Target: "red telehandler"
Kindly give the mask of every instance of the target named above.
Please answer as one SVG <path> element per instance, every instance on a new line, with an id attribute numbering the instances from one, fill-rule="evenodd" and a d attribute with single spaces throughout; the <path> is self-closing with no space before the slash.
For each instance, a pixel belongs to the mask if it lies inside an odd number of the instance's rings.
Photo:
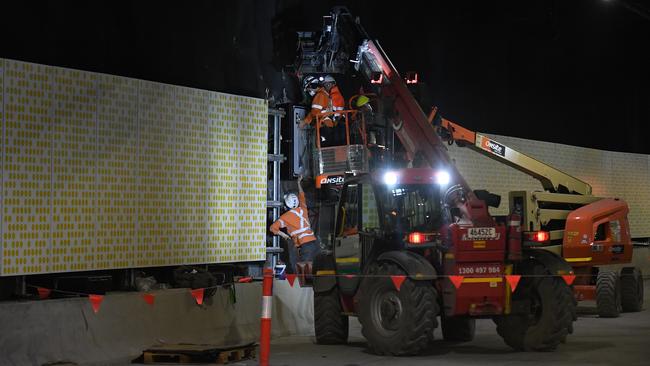
<path id="1" fill-rule="evenodd" d="M 476 318 L 492 318 L 497 325 L 497 331 L 507 344 L 518 350 L 552 350 L 567 339 L 576 318 L 576 303 L 572 289 L 562 277 L 575 271 L 560 254 L 529 246 L 522 227 L 522 212 L 511 212 L 508 218 L 491 217 L 487 205 L 498 205 L 499 197 L 486 191 L 472 191 L 448 155 L 446 146 L 409 90 L 408 83 L 416 81 L 414 75 L 401 76 L 377 42 L 369 37 L 357 20 L 344 8 L 335 8 L 324 20 L 322 32 L 299 32 L 300 53 L 296 67 L 298 77 L 334 75 L 343 89 L 360 91 L 352 100 L 350 110 L 336 112 L 343 115 L 348 137 L 345 146 L 321 147 L 319 138 L 307 148 L 307 175 L 314 179 L 318 198 L 318 234 L 326 249 L 312 264 L 316 340 L 322 344 L 346 343 L 348 335 L 348 316 L 357 316 L 370 347 L 376 354 L 397 355 L 417 354 L 429 345 L 440 318 L 444 340 L 468 341 L 474 338 Z M 362 96 L 370 100 L 372 108 L 356 109 L 354 101 Z M 510 275 L 521 276 L 513 293 L 506 278 Z M 361 138 L 350 139 L 350 131 L 360 131 Z M 319 135 L 317 120 L 315 134 Z"/>

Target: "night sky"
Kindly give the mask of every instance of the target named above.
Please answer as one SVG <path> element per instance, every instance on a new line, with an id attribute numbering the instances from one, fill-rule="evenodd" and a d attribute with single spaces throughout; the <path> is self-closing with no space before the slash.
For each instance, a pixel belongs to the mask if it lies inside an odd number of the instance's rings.
<path id="1" fill-rule="evenodd" d="M 439 107 L 445 117 L 478 131 L 611 150 L 650 154 L 650 144 L 646 142 L 650 113 L 650 13 L 650 2 L 613 0 L 403 1 L 396 2 L 247 0 L 224 2 L 202 0 L 175 2 L 147 1 L 120 2 L 116 1 L 24 1 L 2 6 L 0 57 L 113 74 L 263 98 L 268 87 L 272 94 L 283 82 L 278 66 L 282 63 L 274 49 L 273 40 L 284 39 L 272 31 L 272 24 L 286 33 L 294 29 L 320 30 L 322 17 L 334 5 L 347 5 L 371 36 L 377 38 L 400 71 L 416 70 L 426 83 L 431 102 Z M 276 44 L 275 50 L 291 49 L 294 45 Z"/>

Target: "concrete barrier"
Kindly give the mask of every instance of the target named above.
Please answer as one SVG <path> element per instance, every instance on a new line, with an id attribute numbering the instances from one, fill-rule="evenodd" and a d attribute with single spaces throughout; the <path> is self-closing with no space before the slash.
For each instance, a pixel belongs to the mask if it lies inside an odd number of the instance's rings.
<path id="1" fill-rule="evenodd" d="M 157 343 L 194 343 L 231 344 L 258 341 L 261 300 L 261 283 L 236 284 L 236 304 L 231 302 L 228 289 L 219 289 L 214 297 L 206 300 L 204 306 L 198 306 L 187 289 L 175 289 L 156 292 L 156 299 L 153 307 L 144 302 L 140 293 L 118 293 L 106 295 L 98 314 L 93 313 L 89 300 L 85 298 L 0 303 L 0 365 L 41 365 L 48 362 L 69 361 L 81 364 L 100 364 L 125 363 L 141 354 L 142 350 Z M 272 337 L 292 335 L 313 336 L 313 292 L 311 288 L 301 288 L 296 282 L 292 288 L 287 281 L 275 280 L 274 285 L 274 296 L 272 314 Z M 636 247 L 632 264 L 642 270 L 645 278 L 650 278 L 650 247 Z"/>
<path id="2" fill-rule="evenodd" d="M 287 281 L 276 281 L 274 284 L 274 301 L 272 331 L 272 337 L 291 335 L 314 335 L 313 318 L 313 292 L 312 288 L 301 288 L 296 280 L 292 288 Z"/>
<path id="3" fill-rule="evenodd" d="M 125 293 L 107 294 L 98 313 L 94 314 L 88 298 L 74 298 L 38 301 L 0 303 L 0 365 L 41 365 L 48 362 L 67 361 L 83 364 L 105 364 L 127 362 L 141 354 L 143 349 L 158 343 L 194 343 L 231 344 L 257 341 L 259 333 L 259 318 L 261 302 L 261 283 L 236 284 L 236 304 L 231 303 L 229 289 L 220 289 L 200 307 L 187 289 L 175 289 L 156 292 L 155 304 L 151 306 L 143 300 L 140 293 Z"/>

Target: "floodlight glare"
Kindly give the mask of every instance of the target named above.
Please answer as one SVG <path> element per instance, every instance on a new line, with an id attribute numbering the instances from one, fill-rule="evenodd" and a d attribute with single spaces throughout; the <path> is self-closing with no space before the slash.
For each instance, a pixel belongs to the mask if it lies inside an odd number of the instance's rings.
<path id="1" fill-rule="evenodd" d="M 450 180 L 450 176 L 448 172 L 446 171 L 438 171 L 435 175 L 435 179 L 438 184 L 442 186 L 445 186 L 449 184 Z"/>
<path id="2" fill-rule="evenodd" d="M 383 179 L 385 184 L 390 185 L 395 185 L 397 182 L 397 175 L 393 172 L 388 172 L 384 174 Z"/>

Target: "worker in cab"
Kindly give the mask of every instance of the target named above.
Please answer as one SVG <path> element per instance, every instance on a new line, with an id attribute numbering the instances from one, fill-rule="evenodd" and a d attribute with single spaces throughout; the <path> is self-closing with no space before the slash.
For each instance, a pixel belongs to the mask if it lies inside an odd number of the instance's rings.
<path id="1" fill-rule="evenodd" d="M 273 234 L 278 235 L 287 240 L 291 239 L 298 252 L 298 262 L 307 262 L 312 261 L 320 251 L 320 242 L 311 228 L 308 218 L 308 211 L 304 192 L 301 185 L 302 179 L 302 175 L 298 179 L 298 186 L 299 194 L 291 193 L 286 194 L 284 198 L 285 204 L 288 209 L 283 215 L 270 226 L 270 230 Z M 281 230 L 286 229 L 286 233 Z"/>
<path id="2" fill-rule="evenodd" d="M 339 111 L 343 111 L 345 106 L 345 101 L 336 84 L 335 80 L 332 76 L 328 75 L 313 81 L 308 77 L 304 80 L 310 80 L 305 86 L 305 92 L 309 95 L 313 95 L 310 111 L 300 123 L 300 129 L 311 124 L 313 120 L 320 120 L 320 126 L 321 147 L 337 146 L 345 144 L 345 127 L 344 116 L 340 113 L 333 113 Z M 314 88 L 318 80 L 322 84 Z"/>

